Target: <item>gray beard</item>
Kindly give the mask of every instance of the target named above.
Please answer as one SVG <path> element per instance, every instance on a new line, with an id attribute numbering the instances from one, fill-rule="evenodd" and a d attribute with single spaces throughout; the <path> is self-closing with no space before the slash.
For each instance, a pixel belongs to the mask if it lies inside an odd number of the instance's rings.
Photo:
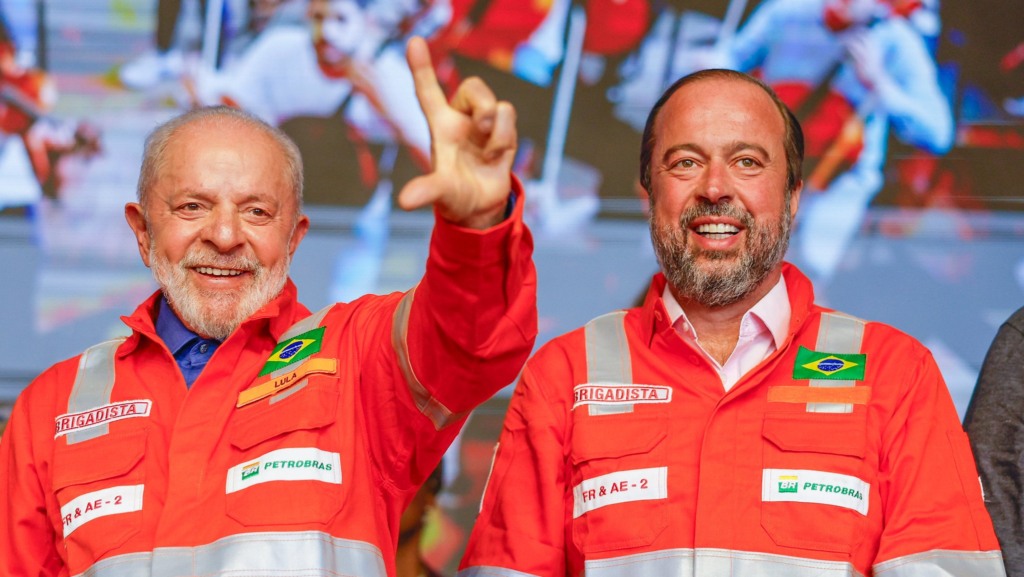
<path id="1" fill-rule="evenodd" d="M 784 258 L 788 247 L 791 226 L 790 203 L 788 196 L 783 211 L 775 223 L 757 223 L 748 212 L 730 204 L 723 205 L 703 203 L 687 210 L 676 224 L 659 224 L 654 221 L 654 212 L 652 204 L 650 227 L 653 246 L 664 275 L 677 294 L 711 308 L 718 308 L 736 303 L 753 292 Z M 691 221 L 702 216 L 729 216 L 742 222 L 747 234 L 743 249 L 724 251 L 710 251 L 688 246 L 687 235 Z"/>
<path id="2" fill-rule="evenodd" d="M 191 248 L 180 262 L 175 265 L 155 251 L 151 239 L 150 246 L 150 259 L 154 276 L 170 306 L 186 326 L 201 336 L 223 341 L 244 321 L 280 294 L 287 279 L 290 257 L 269 270 L 252 257 L 229 257 Z M 188 269 L 201 263 L 218 267 L 251 271 L 253 275 L 250 286 L 236 291 L 208 291 L 191 286 L 188 281 Z"/>

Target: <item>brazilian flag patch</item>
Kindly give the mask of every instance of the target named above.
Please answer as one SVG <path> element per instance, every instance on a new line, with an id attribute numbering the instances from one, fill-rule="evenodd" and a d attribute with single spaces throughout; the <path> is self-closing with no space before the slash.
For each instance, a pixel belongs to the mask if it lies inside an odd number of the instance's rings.
<path id="1" fill-rule="evenodd" d="M 813 351 L 801 346 L 798 351 L 793 370 L 793 379 L 859 380 L 863 381 L 865 377 L 866 354 L 843 354 Z"/>
<path id="2" fill-rule="evenodd" d="M 320 351 L 325 327 L 320 327 L 301 334 L 280 343 L 276 346 L 258 376 L 263 376 L 310 356 Z"/>

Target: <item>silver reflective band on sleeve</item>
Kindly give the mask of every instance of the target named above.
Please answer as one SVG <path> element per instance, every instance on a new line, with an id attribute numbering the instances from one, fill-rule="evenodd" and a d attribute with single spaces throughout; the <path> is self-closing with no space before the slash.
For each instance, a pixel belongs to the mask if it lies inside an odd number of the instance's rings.
<path id="1" fill-rule="evenodd" d="M 77 577 L 170 577 L 258 575 L 262 577 L 328 576 L 375 577 L 387 577 L 381 551 L 374 545 L 364 542 L 336 538 L 321 532 L 309 531 L 305 532 L 275 532 L 242 534 L 224 538 L 204 546 L 158 548 L 152 553 L 135 553 L 108 558 L 98 562 Z"/>
<path id="2" fill-rule="evenodd" d="M 997 551 L 967 551 L 933 550 L 888 560 L 873 567 L 874 575 L 878 577 L 913 577 L 952 576 L 1004 577 L 1006 575 L 1001 553 Z"/>
<path id="3" fill-rule="evenodd" d="M 865 322 L 854 317 L 836 313 L 823 313 L 820 318 L 818 335 L 815 350 L 821 352 L 844 354 L 853 354 L 860 353 L 862 345 Z M 835 403 L 807 403 L 807 412 L 826 413 L 851 413 L 853 409 L 853 404 Z M 811 379 L 808 385 L 814 387 L 848 387 L 856 385 L 854 381 L 845 380 Z"/>
<path id="4" fill-rule="evenodd" d="M 280 338 L 278 342 L 284 342 L 294 337 L 319 327 L 324 318 L 334 305 L 333 304 L 323 308 L 310 316 L 293 324 Z"/>
<path id="5" fill-rule="evenodd" d="M 394 314 L 392 332 L 392 344 L 398 360 L 399 365 L 417 408 L 434 424 L 435 428 L 439 430 L 458 419 L 462 415 L 456 415 L 435 398 L 417 378 L 411 365 L 407 340 L 409 318 L 415 293 L 415 287 L 403 296 Z"/>
<path id="6" fill-rule="evenodd" d="M 671 549 L 598 560 L 592 560 L 585 563 L 585 577 L 633 577 L 644 576 L 673 577 L 864 577 L 848 562 L 814 560 L 789 556 L 718 549 Z"/>
<path id="7" fill-rule="evenodd" d="M 587 358 L 587 383 L 629 383 L 633 382 L 630 352 L 624 326 L 625 311 L 617 311 L 597 317 L 585 325 L 585 342 Z M 588 413 L 592 415 L 625 413 L 632 412 L 633 406 L 627 403 L 608 407 L 588 405 Z"/>
<path id="8" fill-rule="evenodd" d="M 68 403 L 68 413 L 83 412 L 109 404 L 115 378 L 114 360 L 117 349 L 127 339 L 122 337 L 103 342 L 89 348 L 81 355 L 77 372 Z M 107 434 L 109 430 L 107 422 L 83 430 L 70 432 L 65 436 L 69 445 L 81 442 Z"/>
<path id="9" fill-rule="evenodd" d="M 458 572 L 455 577 L 540 577 L 533 574 L 526 573 L 505 568 L 490 566 L 477 566 L 475 567 L 469 567 Z"/>

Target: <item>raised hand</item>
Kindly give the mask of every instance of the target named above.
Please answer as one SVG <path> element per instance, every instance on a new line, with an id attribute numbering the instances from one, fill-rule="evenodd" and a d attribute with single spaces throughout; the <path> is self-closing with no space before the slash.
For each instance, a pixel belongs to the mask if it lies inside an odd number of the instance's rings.
<path id="1" fill-rule="evenodd" d="M 410 181 L 399 194 L 398 203 L 403 209 L 410 210 L 433 204 L 443 218 L 453 223 L 470 228 L 483 229 L 498 223 L 503 219 L 511 186 L 511 169 L 516 147 L 515 111 L 510 103 L 497 100 L 490 88 L 479 78 L 473 77 L 462 82 L 449 104 L 437 80 L 424 39 L 416 37 L 410 40 L 407 47 L 407 60 L 414 79 L 416 94 L 429 126 L 431 138 L 431 172 Z"/>

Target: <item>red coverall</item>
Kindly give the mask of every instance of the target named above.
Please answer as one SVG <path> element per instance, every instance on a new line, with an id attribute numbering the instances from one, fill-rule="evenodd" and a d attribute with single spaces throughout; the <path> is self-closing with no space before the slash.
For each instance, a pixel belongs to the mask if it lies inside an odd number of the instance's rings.
<path id="1" fill-rule="evenodd" d="M 394 574 L 394 549 L 401 512 L 419 485 L 434 468 L 472 408 L 515 379 L 532 348 L 536 332 L 536 283 L 530 234 L 521 221 L 522 200 L 511 219 L 485 232 L 458 228 L 437 219 L 424 279 L 408 293 L 363 297 L 351 303 L 334 305 L 311 317 L 290 281 L 280 296 L 247 320 L 220 347 L 189 390 L 173 357 L 154 330 L 155 295 L 124 320 L 133 334 L 88 352 L 81 371 L 79 357 L 56 364 L 28 386 L 17 402 L 0 448 L 0 574 L 6 576 L 281 576 L 345 575 L 381 577 Z M 276 370 L 258 377 L 265 365 Z"/>
<path id="2" fill-rule="evenodd" d="M 811 283 L 788 263 L 783 270 L 793 313 L 786 343 L 727 391 L 707 359 L 685 343 L 671 325 L 661 298 L 666 279 L 658 274 L 642 308 L 607 315 L 547 344 L 528 362 L 510 405 L 488 486 L 459 576 L 717 577 L 990 576 L 1003 575 L 1001 556 L 984 504 L 969 445 L 943 381 L 929 352 L 916 341 L 886 325 L 861 321 L 814 306 Z"/>

